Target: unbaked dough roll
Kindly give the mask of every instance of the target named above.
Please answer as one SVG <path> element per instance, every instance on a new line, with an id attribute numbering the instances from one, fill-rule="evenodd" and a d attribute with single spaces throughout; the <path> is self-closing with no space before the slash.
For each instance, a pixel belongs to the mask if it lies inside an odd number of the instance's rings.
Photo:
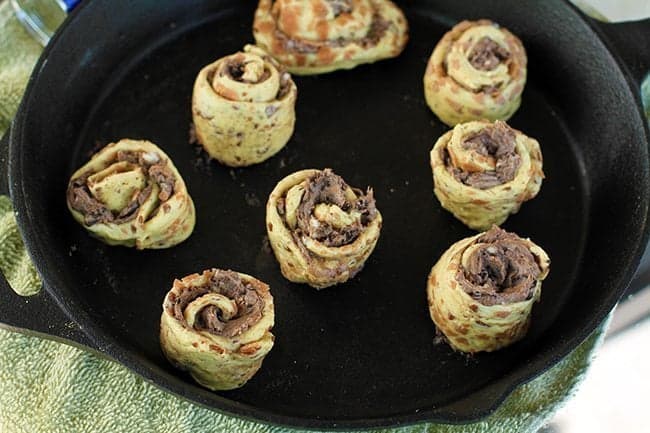
<path id="1" fill-rule="evenodd" d="M 373 192 L 370 188 L 365 192 L 347 185 L 343 179 L 328 169 L 321 171 L 312 169 L 299 171 L 288 176 L 278 183 L 270 195 L 266 210 L 267 231 L 271 245 L 285 278 L 294 282 L 305 283 L 319 289 L 347 281 L 359 272 L 375 247 L 380 234 L 382 216 L 376 208 Z"/>
<path id="2" fill-rule="evenodd" d="M 254 19 L 253 31 L 256 42 L 288 68 L 292 73 L 302 75 L 325 73 L 339 69 L 349 69 L 361 64 L 398 56 L 404 48 L 408 39 L 408 24 L 401 10 L 391 0 L 260 0 Z"/>
<path id="3" fill-rule="evenodd" d="M 192 274 L 174 282 L 164 301 L 160 327 L 160 345 L 167 359 L 178 368 L 188 371 L 199 384 L 213 390 L 227 390 L 241 387 L 258 371 L 266 354 L 273 348 L 274 336 L 270 331 L 274 324 L 274 304 L 268 285 L 246 274 L 210 268 L 201 274 Z"/>
<path id="4" fill-rule="evenodd" d="M 142 249 L 154 249 L 171 247 L 183 241 L 192 233 L 195 223 L 195 207 L 181 176 L 169 157 L 156 145 L 148 141 L 123 139 L 118 142 L 109 144 L 93 155 L 90 161 L 76 171 L 71 177 L 67 190 L 67 205 L 74 218 L 94 236 L 111 245 L 120 245 Z"/>
<path id="5" fill-rule="evenodd" d="M 481 119 L 498 120 L 507 120 L 516 112 L 520 105 L 527 74 L 527 58 L 525 50 L 520 40 L 506 29 L 488 20 L 462 21 L 444 35 L 435 48 L 429 60 L 424 77 L 424 84 L 426 101 L 433 112 L 446 124 L 452 126 L 462 122 Z"/>
<path id="6" fill-rule="evenodd" d="M 220 59 L 202 69 L 195 80 L 192 102 L 192 112 L 196 138 L 211 157 L 226 165 L 235 167 L 252 165 L 268 159 L 283 148 L 293 133 L 295 122 L 295 105 L 297 94 L 297 88 L 289 73 L 264 51 L 252 45 L 246 45 L 243 51 Z"/>
<path id="7" fill-rule="evenodd" d="M 542 282 L 549 273 L 550 260 L 544 250 L 528 239 L 522 239 L 513 233 L 509 233 L 495 226 L 488 231 L 455 243 L 446 251 L 432 269 L 428 279 L 427 290 L 430 314 L 438 330 L 455 350 L 470 353 L 498 350 L 523 338 L 528 330 L 533 304 L 540 299 Z"/>
<path id="8" fill-rule="evenodd" d="M 494 224 L 499 225 L 505 221 L 509 215 L 517 212 L 523 202 L 532 199 L 539 192 L 544 175 L 542 168 L 542 155 L 537 141 L 510 127 L 504 122 L 475 121 L 458 125 L 439 138 L 430 153 L 430 161 L 433 173 L 434 191 L 442 206 L 473 230 L 486 230 Z"/>

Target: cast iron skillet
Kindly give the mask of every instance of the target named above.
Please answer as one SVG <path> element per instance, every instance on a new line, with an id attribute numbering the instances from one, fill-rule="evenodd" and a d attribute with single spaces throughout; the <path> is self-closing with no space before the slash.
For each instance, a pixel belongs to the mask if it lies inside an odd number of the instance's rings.
<path id="1" fill-rule="evenodd" d="M 32 77 L 9 138 L 9 188 L 27 246 L 45 282 L 46 292 L 27 300 L 13 299 L 5 287 L 3 322 L 76 341 L 119 361 L 155 384 L 194 401 L 225 412 L 267 422 L 311 428 L 347 428 L 389 426 L 420 421 L 467 422 L 489 414 L 515 386 L 540 374 L 576 347 L 612 309 L 632 277 L 647 240 L 648 193 L 650 186 L 647 131 L 640 108 L 638 85 L 650 62 L 650 22 L 611 26 L 594 23 L 562 1 L 415 1 L 402 3 L 411 25 L 411 41 L 399 58 L 328 75 L 296 79 L 299 89 L 296 132 L 283 152 L 259 166 L 233 170 L 208 161 L 188 143 L 191 89 L 196 73 L 204 65 L 249 43 L 255 1 L 96 0 L 82 3 L 46 49 Z M 510 123 L 541 141 L 546 177 L 540 193 L 504 226 L 543 245 L 553 262 L 527 338 L 500 352 L 468 358 L 434 342 L 434 327 L 427 312 L 425 281 L 431 267 L 448 245 L 473 233 L 440 207 L 434 196 L 427 152 L 446 129 L 425 106 L 421 81 L 426 61 L 439 37 L 458 19 L 489 17 L 520 35 L 529 54 L 529 76 L 522 107 Z M 205 390 L 166 362 L 158 346 L 158 326 L 162 300 L 173 279 L 213 266 L 248 272 L 271 284 L 276 306 L 276 344 L 258 374 L 240 390 L 216 393 Z M 68 177 L 98 146 L 123 137 L 151 139 L 173 158 L 197 205 L 197 227 L 189 240 L 169 250 L 143 252 L 107 246 L 93 239 L 71 218 L 64 202 Z M 386 223 L 376 250 L 356 280 L 321 292 L 285 281 L 265 241 L 264 202 L 276 182 L 289 173 L 307 167 L 331 167 L 352 185 L 373 187 Z"/>

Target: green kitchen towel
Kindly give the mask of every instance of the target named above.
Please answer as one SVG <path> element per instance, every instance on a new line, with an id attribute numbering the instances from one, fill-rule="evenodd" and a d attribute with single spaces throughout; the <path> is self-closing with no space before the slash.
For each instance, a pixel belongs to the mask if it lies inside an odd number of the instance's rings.
<path id="1" fill-rule="evenodd" d="M 14 16 L 12 8 L 8 0 L 0 1 L 0 136 L 2 136 L 8 127 L 16 111 L 32 69 L 36 62 L 42 50 L 40 44 L 34 40 Z"/>
<path id="2" fill-rule="evenodd" d="M 255 423 L 220 414 L 181 399 L 158 389 L 117 363 L 100 358 L 90 353 L 62 344 L 0 330 L 0 431 L 4 433 L 66 433 L 77 432 L 154 433 L 163 432 L 186 433 L 194 432 L 209 433 L 285 433 L 298 431 Z M 373 431 L 400 433 L 479 433 L 533 433 L 545 424 L 559 407 L 570 397 L 584 376 L 593 354 L 602 341 L 605 326 L 601 326 L 597 331 L 561 362 L 539 377 L 517 389 L 496 412 L 481 422 L 465 425 L 424 424 L 399 428 Z"/>
<path id="3" fill-rule="evenodd" d="M 151 385 L 121 365 L 91 353 L 63 344 L 0 329 L 0 433 L 139 432 L 206 432 L 243 432 L 298 432 L 288 429 L 264 425 L 227 416 L 176 397 Z M 602 341 L 607 324 L 603 324 L 570 355 L 550 370 L 514 391 L 496 412 L 481 422 L 465 425 L 422 424 L 377 432 L 512 432 L 521 433 L 537 431 L 574 392 L 587 371 L 591 358 Z M 30 38 L 13 16 L 8 1 L 0 1 L 0 134 L 4 133 L 16 109 L 29 74 L 40 52 L 40 46 Z M 16 291 L 22 294 L 34 294 L 40 289 L 40 282 L 24 250 L 8 198 L 0 196 L 0 267 Z"/>
<path id="4" fill-rule="evenodd" d="M 40 54 L 42 47 L 31 37 L 14 16 L 12 8 L 8 1 L 0 1 L 0 137 L 5 133 L 16 111 L 25 88 L 30 73 Z M 0 234 L 0 269 L 16 292 L 22 295 L 28 295 L 35 294 L 40 288 L 40 281 L 26 254 L 17 230 L 13 213 L 9 211 L 11 202 L 5 197 L 0 197 L 0 226 L 2 230 Z M 6 176 L 3 170 L 0 175 Z"/>
<path id="5" fill-rule="evenodd" d="M 96 432 L 137 433 L 162 432 L 187 433 L 191 432 L 212 433 L 285 433 L 298 431 L 255 423 L 220 414 L 181 399 L 158 389 L 118 364 L 63 344 L 0 330 L 0 431 L 6 433 L 46 433 Z M 605 327 L 601 327 L 569 356 L 538 378 L 518 388 L 493 415 L 478 423 L 462 425 L 427 424 L 373 431 L 399 433 L 472 433 L 476 432 L 505 433 L 533 433 L 543 426 L 572 393 L 583 377 L 595 350 L 602 341 Z"/>

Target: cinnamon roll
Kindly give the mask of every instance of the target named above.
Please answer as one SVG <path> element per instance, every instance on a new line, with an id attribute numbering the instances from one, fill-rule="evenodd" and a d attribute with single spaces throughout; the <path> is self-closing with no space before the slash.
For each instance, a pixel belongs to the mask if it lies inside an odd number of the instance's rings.
<path id="1" fill-rule="evenodd" d="M 408 24 L 402 11 L 390 0 L 260 0 L 254 19 L 253 32 L 257 44 L 266 50 L 288 68 L 290 72 L 300 75 L 316 74 L 329 72 L 339 69 L 349 69 L 361 64 L 398 56 L 404 48 L 408 39 Z"/>
<path id="2" fill-rule="evenodd" d="M 195 223 L 195 207 L 181 176 L 169 157 L 152 142 L 123 139 L 118 142 L 109 144 L 92 156 L 91 160 L 73 174 L 67 187 L 67 205 L 75 220 L 93 235 L 108 244 L 150 249 L 167 248 L 182 242 L 192 233 Z"/>
<path id="3" fill-rule="evenodd" d="M 359 272 L 375 247 L 380 234 L 382 218 L 376 206 L 372 189 L 368 188 L 366 192 L 348 186 L 343 179 L 328 169 L 322 170 L 301 170 L 288 176 L 278 183 L 270 195 L 266 210 L 267 231 L 271 245 L 285 278 L 293 282 L 306 283 L 318 289 L 345 282 Z"/>
<path id="4" fill-rule="evenodd" d="M 197 76 L 194 86 L 192 102 L 192 112 L 196 138 L 211 157 L 226 165 L 234 167 L 246 166 L 262 162 L 280 151 L 292 136 L 295 123 L 295 104 L 297 96 L 297 88 L 290 75 L 277 62 L 261 49 L 251 45 L 246 45 L 243 51 L 220 59 L 202 69 Z"/>
<path id="5" fill-rule="evenodd" d="M 470 353 L 498 350 L 523 338 L 528 330 L 533 304 L 540 299 L 542 282 L 549 273 L 550 260 L 543 249 L 528 239 L 523 239 L 513 233 L 509 233 L 495 226 L 488 231 L 455 243 L 445 252 L 432 269 L 428 279 L 427 288 L 430 315 L 438 330 L 455 350 Z"/>
<path id="6" fill-rule="evenodd" d="M 520 40 L 506 29 L 488 20 L 462 21 L 445 34 L 435 48 L 429 60 L 424 77 L 425 98 L 430 108 L 443 122 L 450 126 L 463 122 L 482 119 L 495 120 L 507 120 L 516 112 L 520 105 L 527 74 L 527 58 L 525 50 Z"/>
<path id="7" fill-rule="evenodd" d="M 475 121 L 457 125 L 453 130 L 449 131 L 439 138 L 430 153 L 430 161 L 433 173 L 434 191 L 441 205 L 469 227 L 476 230 L 485 230 L 494 224 L 499 225 L 505 221 L 509 215 L 517 212 L 523 202 L 532 199 L 539 192 L 544 175 L 542 168 L 542 155 L 537 141 L 510 127 L 504 122 Z"/>
<path id="8" fill-rule="evenodd" d="M 270 331 L 274 324 L 274 304 L 268 285 L 246 274 L 210 268 L 201 274 L 193 274 L 174 281 L 172 289 L 168 292 L 164 300 L 160 326 L 160 342 L 162 350 L 170 362 L 178 368 L 188 371 L 199 384 L 212 390 L 227 390 L 241 387 L 258 371 L 266 355 L 273 348 L 274 336 Z"/>

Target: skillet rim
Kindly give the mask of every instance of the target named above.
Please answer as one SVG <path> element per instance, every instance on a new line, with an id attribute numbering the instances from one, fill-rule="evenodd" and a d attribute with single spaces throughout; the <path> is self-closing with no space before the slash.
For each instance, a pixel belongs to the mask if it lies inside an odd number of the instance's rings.
<path id="1" fill-rule="evenodd" d="M 278 415 L 266 410 L 225 398 L 218 394 L 195 393 L 197 386 L 150 363 L 140 362 L 137 354 L 108 333 L 98 328 L 90 317 L 76 302 L 74 296 L 66 296 L 67 289 L 54 289 L 57 285 L 62 286 L 58 268 L 48 261 L 47 247 L 34 230 L 38 218 L 33 217 L 24 199 L 25 188 L 20 173 L 22 152 L 16 151 L 24 140 L 24 132 L 28 114 L 32 106 L 33 92 L 52 49 L 66 32 L 73 31 L 76 22 L 92 2 L 82 2 L 63 24 L 43 52 L 31 75 L 23 98 L 9 133 L 9 148 L 8 169 L 10 194 L 13 201 L 19 228 L 28 252 L 44 282 L 44 288 L 64 314 L 77 323 L 99 352 L 115 360 L 158 387 L 213 410 L 257 422 L 312 429 L 325 428 L 343 429 L 350 428 L 354 429 L 405 425 L 424 422 L 469 423 L 491 414 L 517 387 L 534 379 L 556 364 L 586 339 L 607 316 L 611 310 L 602 305 L 614 306 L 631 280 L 640 261 L 650 235 L 648 196 L 644 197 L 645 219 L 639 222 L 642 235 L 631 250 L 631 259 L 621 275 L 617 290 L 603 296 L 598 310 L 576 330 L 571 339 L 565 339 L 551 348 L 547 354 L 538 353 L 524 366 L 511 371 L 487 385 L 478 392 L 441 407 L 385 417 L 337 421 L 323 418 L 301 418 L 296 416 Z M 650 131 L 644 116 L 638 86 L 618 50 L 608 39 L 596 21 L 586 16 L 566 0 L 557 0 L 558 5 L 569 6 L 565 10 L 587 26 L 617 67 L 617 72 L 625 81 L 625 89 L 636 103 L 636 111 L 630 113 L 631 120 L 641 123 L 646 144 L 650 141 Z M 490 403 L 476 410 L 472 409 L 463 413 L 459 411 L 466 399 L 476 399 L 477 394 L 490 399 Z M 646 167 L 650 167 L 650 160 L 646 159 Z"/>

